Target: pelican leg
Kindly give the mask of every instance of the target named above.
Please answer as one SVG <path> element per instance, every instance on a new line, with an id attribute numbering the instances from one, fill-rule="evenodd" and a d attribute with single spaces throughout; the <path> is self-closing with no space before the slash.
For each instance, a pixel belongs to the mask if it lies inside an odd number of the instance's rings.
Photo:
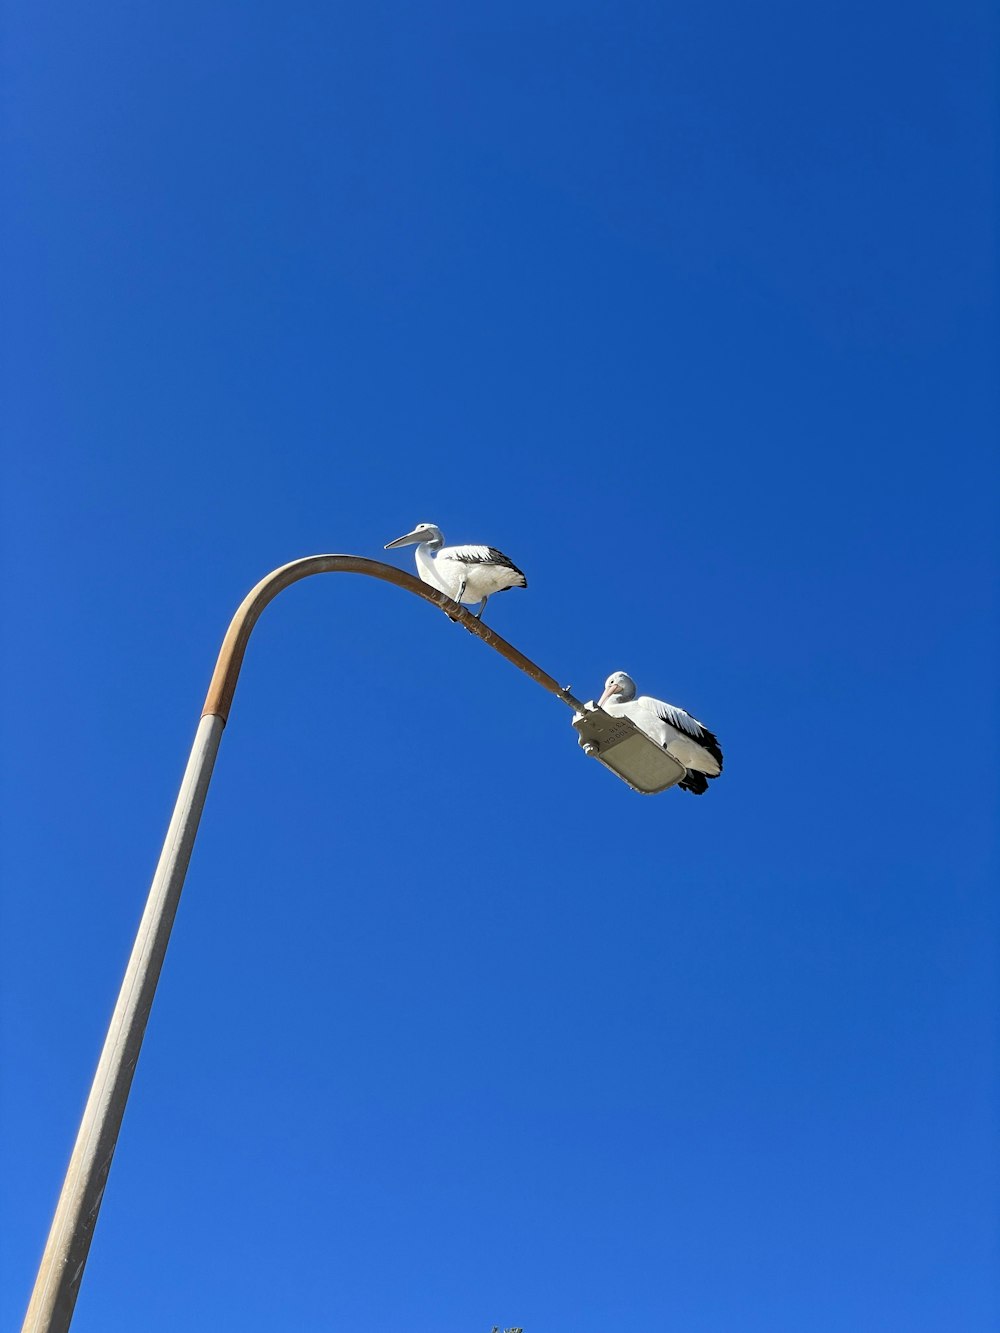
<path id="1" fill-rule="evenodd" d="M 474 613 L 476 619 L 482 620 L 481 619 L 489 596 L 484 596 L 482 599 L 478 609 L 476 613 Z"/>
<path id="2" fill-rule="evenodd" d="M 461 609 L 461 602 L 466 590 L 467 580 L 463 577 L 457 590 L 454 594 L 447 594 Z M 460 623 L 460 616 L 455 612 L 449 611 L 445 613 L 456 623 Z"/>

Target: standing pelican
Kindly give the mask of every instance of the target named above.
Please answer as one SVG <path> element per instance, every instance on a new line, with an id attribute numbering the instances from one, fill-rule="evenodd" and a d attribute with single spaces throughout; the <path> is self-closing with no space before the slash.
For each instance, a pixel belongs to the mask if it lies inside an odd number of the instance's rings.
<path id="1" fill-rule="evenodd" d="M 636 683 L 623 671 L 617 671 L 607 678 L 604 691 L 596 705 L 610 715 L 627 717 L 688 770 L 679 787 L 700 795 L 707 790 L 708 780 L 716 777 L 722 772 L 723 756 L 716 736 L 682 708 L 648 696 L 636 696 Z"/>
<path id="2" fill-rule="evenodd" d="M 516 587 L 527 587 L 526 577 L 508 557 L 495 548 L 477 545 L 445 546 L 443 534 L 435 524 L 419 523 L 412 531 L 386 544 L 385 550 L 416 544 L 415 560 L 420 579 L 459 603 L 480 604 L 475 616 L 481 619 L 488 598 L 494 593 Z"/>

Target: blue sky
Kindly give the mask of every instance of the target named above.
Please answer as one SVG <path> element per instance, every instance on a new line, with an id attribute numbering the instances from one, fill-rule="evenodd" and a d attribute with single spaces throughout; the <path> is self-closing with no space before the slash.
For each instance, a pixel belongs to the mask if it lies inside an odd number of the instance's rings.
<path id="1" fill-rule="evenodd" d="M 586 698 L 618 667 L 716 729 L 728 764 L 708 795 L 640 798 L 581 754 L 562 707 L 443 617 L 390 587 L 324 576 L 288 590 L 266 613 L 252 643 L 214 780 L 77 1308 L 75 1331 L 322 1328 L 720 1333 L 984 1332 L 997 1324 L 997 1096 L 995 574 L 995 17 L 987 4 L 426 4 L 51 3 L 7 12 L 5 536 L 2 1324 L 20 1320 L 221 636 L 243 593 L 271 567 L 316 550 L 372 554 L 419 519 L 438 522 L 451 540 L 498 544 L 528 573 L 529 587 L 490 604 L 493 626 Z"/>

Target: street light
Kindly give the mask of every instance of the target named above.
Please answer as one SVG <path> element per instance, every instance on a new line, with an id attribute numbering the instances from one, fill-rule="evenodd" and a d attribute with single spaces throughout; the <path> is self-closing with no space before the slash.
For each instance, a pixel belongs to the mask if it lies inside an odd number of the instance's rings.
<path id="1" fill-rule="evenodd" d="M 684 778 L 686 769 L 627 717 L 612 716 L 598 708 L 589 708 L 573 717 L 573 725 L 579 734 L 579 743 L 586 753 L 596 758 L 635 790 L 644 794 L 654 794 L 664 791 Z"/>
<path id="2" fill-rule="evenodd" d="M 246 597 L 233 618 L 222 645 L 175 806 L 79 1130 L 21 1333 L 64 1333 L 70 1325 L 144 1033 L 217 754 L 250 634 L 264 608 L 281 590 L 310 575 L 329 572 L 361 574 L 394 584 L 437 606 L 580 715 L 584 709 L 579 700 L 494 631 L 440 591 L 396 567 L 362 557 L 343 555 L 317 555 L 290 562 L 267 575 Z M 577 724 L 583 746 L 640 791 L 655 791 L 664 774 L 634 742 L 643 735 L 631 723 L 591 711 Z M 643 738 L 663 758 L 659 746 Z M 619 734 L 624 726 L 637 734 Z M 602 720 L 615 725 L 613 735 Z"/>

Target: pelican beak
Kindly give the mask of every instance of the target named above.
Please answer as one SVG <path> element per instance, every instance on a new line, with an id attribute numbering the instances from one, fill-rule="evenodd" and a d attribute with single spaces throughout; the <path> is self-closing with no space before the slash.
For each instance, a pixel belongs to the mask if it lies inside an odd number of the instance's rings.
<path id="1" fill-rule="evenodd" d="M 600 708 L 604 703 L 608 699 L 617 692 L 617 687 L 614 685 L 608 685 L 597 702 L 597 707 Z"/>
<path id="2" fill-rule="evenodd" d="M 406 545 L 419 543 L 422 539 L 423 534 L 414 530 L 384 545 L 385 550 L 406 546 Z"/>

